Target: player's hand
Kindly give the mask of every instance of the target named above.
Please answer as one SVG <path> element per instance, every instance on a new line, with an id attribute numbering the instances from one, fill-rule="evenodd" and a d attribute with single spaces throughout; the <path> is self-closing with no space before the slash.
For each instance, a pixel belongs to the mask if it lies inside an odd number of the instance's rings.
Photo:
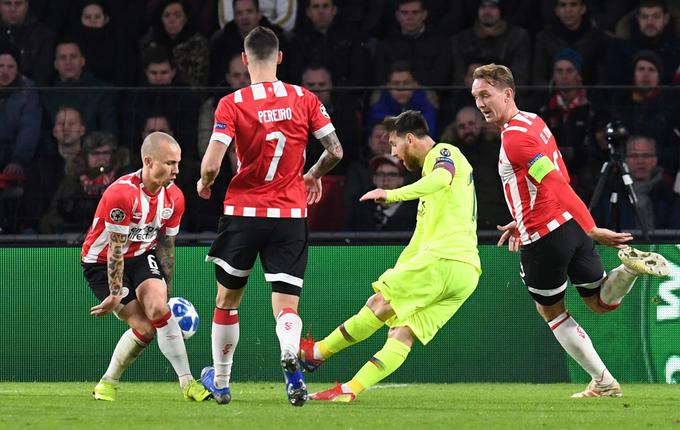
<path id="1" fill-rule="evenodd" d="M 205 186 L 202 181 L 202 179 L 199 179 L 197 183 L 197 192 L 199 196 L 200 197 L 207 200 L 210 199 L 211 195 L 211 186 Z"/>
<path id="2" fill-rule="evenodd" d="M 516 223 L 517 222 L 513 221 L 503 226 L 497 225 L 497 229 L 502 232 L 502 234 L 497 244 L 498 247 L 502 246 L 508 240 L 508 248 L 510 252 L 518 252 L 521 243 L 520 241 L 519 234 L 516 227 Z"/>
<path id="3" fill-rule="evenodd" d="M 304 181 L 307 193 L 307 203 L 311 205 L 312 204 L 319 202 L 322 196 L 322 183 L 320 178 L 316 178 L 308 173 L 303 176 Z"/>
<path id="4" fill-rule="evenodd" d="M 385 202 L 387 195 L 386 191 L 383 189 L 377 188 L 366 193 L 362 196 L 360 197 L 359 201 L 364 202 L 362 201 L 373 200 L 376 202 Z"/>
<path id="5" fill-rule="evenodd" d="M 117 308 L 121 301 L 123 297 L 119 295 L 117 296 L 110 295 L 102 301 L 99 305 L 92 307 L 90 312 L 92 316 L 99 317 L 104 316 L 113 312 Z"/>
<path id="6" fill-rule="evenodd" d="M 632 233 L 626 232 L 619 233 L 605 228 L 601 228 L 595 227 L 587 233 L 592 239 L 604 245 L 616 248 L 622 248 L 626 246 L 625 244 L 633 239 Z"/>

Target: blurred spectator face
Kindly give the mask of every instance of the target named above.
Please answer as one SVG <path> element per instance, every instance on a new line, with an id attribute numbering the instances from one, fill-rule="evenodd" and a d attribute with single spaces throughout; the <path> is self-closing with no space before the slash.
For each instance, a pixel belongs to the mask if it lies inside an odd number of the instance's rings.
<path id="1" fill-rule="evenodd" d="M 28 11 L 28 0 L 0 0 L 0 17 L 4 23 L 11 26 L 24 24 Z"/>
<path id="2" fill-rule="evenodd" d="M 473 77 L 474 70 L 478 67 L 482 66 L 482 64 L 480 63 L 472 63 L 468 65 L 465 76 L 463 78 L 464 83 L 467 88 L 471 88 L 472 87 Z"/>
<path id="3" fill-rule="evenodd" d="M 559 89 L 563 88 L 570 89 L 581 86 L 582 83 L 580 75 L 574 64 L 567 60 L 557 60 L 553 67 L 553 84 Z"/>
<path id="4" fill-rule="evenodd" d="M 55 68 L 57 71 L 61 80 L 77 80 L 81 76 L 85 63 L 85 59 L 80 50 L 79 45 L 72 43 L 63 43 L 57 45 L 54 63 Z"/>
<path id="5" fill-rule="evenodd" d="M 0 86 L 9 86 L 17 77 L 18 73 L 18 69 L 17 64 L 13 56 L 6 54 L 2 54 L 4 55 L 0 55 Z"/>
<path id="6" fill-rule="evenodd" d="M 659 85 L 660 78 L 659 73 L 654 64 L 645 60 L 640 60 L 635 64 L 634 75 L 634 82 L 636 87 L 641 88 L 653 88 Z"/>
<path id="7" fill-rule="evenodd" d="M 331 26 L 338 9 L 331 0 L 311 0 L 306 11 L 307 16 L 310 20 L 316 30 L 325 31 Z"/>
<path id="8" fill-rule="evenodd" d="M 379 165 L 373 173 L 373 182 L 376 187 L 388 190 L 394 189 L 400 187 L 404 184 L 404 177 L 402 176 L 398 167 L 388 162 L 384 162 Z"/>
<path id="9" fill-rule="evenodd" d="M 492 3 L 486 2 L 482 2 L 479 7 L 478 12 L 478 17 L 480 24 L 486 27 L 493 27 L 500 21 L 501 17 L 501 13 L 500 8 L 496 5 Z"/>
<path id="10" fill-rule="evenodd" d="M 456 132 L 460 141 L 467 145 L 473 145 L 477 142 L 481 132 L 482 123 L 477 112 L 472 108 L 462 108 L 456 116 L 455 122 Z"/>
<path id="11" fill-rule="evenodd" d="M 79 152 L 81 148 L 80 140 L 85 133 L 85 128 L 80 113 L 72 108 L 61 108 L 58 112 L 55 118 L 55 123 L 52 131 L 53 137 L 57 140 L 59 154 L 68 161 L 74 158 Z"/>
<path id="12" fill-rule="evenodd" d="M 391 147 L 387 137 L 385 128 L 382 123 L 377 123 L 373 128 L 371 134 L 368 139 L 368 145 L 373 155 L 389 155 L 391 152 Z"/>
<path id="13" fill-rule="evenodd" d="M 412 74 L 406 71 L 400 71 L 391 73 L 387 86 L 393 88 L 412 88 L 418 85 Z M 390 89 L 389 93 L 400 105 L 405 106 L 411 99 L 414 93 L 414 89 L 406 90 Z"/>
<path id="14" fill-rule="evenodd" d="M 656 166 L 658 161 L 653 144 L 646 138 L 641 137 L 633 140 L 627 143 L 625 160 L 628 165 L 631 174 L 635 180 L 642 181 L 651 179 L 652 174 Z"/>
<path id="15" fill-rule="evenodd" d="M 104 12 L 99 4 L 89 4 L 83 8 L 81 18 L 81 22 L 83 26 L 90 28 L 103 28 L 109 18 L 104 14 Z"/>
<path id="16" fill-rule="evenodd" d="M 330 74 L 326 69 L 318 69 L 314 70 L 308 69 L 303 74 L 302 81 L 302 85 L 316 95 L 324 105 L 329 105 L 331 100 L 331 91 L 333 86 Z"/>
<path id="17" fill-rule="evenodd" d="M 161 17 L 162 22 L 165 29 L 170 38 L 174 38 L 178 36 L 184 27 L 187 21 L 187 17 L 185 11 L 180 3 L 170 3 L 163 11 Z"/>
<path id="18" fill-rule="evenodd" d="M 173 132 L 166 117 L 162 116 L 156 116 L 152 117 L 149 117 L 145 122 L 144 128 L 142 132 L 142 141 L 150 134 L 154 132 L 162 132 L 167 134 L 173 137 Z"/>
<path id="19" fill-rule="evenodd" d="M 87 160 L 88 168 L 93 169 L 108 170 L 111 164 L 113 151 L 111 147 L 107 145 L 103 145 L 94 149 L 87 154 Z"/>
<path id="20" fill-rule="evenodd" d="M 258 26 L 262 16 L 260 12 L 252 0 L 242 0 L 234 2 L 234 20 L 240 33 L 244 36 L 253 29 Z"/>
<path id="21" fill-rule="evenodd" d="M 243 62 L 240 56 L 236 56 L 230 61 L 229 65 L 229 69 L 225 76 L 225 79 L 228 85 L 233 88 L 242 88 L 250 85 L 251 83 L 250 76 L 247 67 Z"/>
<path id="22" fill-rule="evenodd" d="M 421 30 L 428 15 L 427 10 L 424 9 L 421 1 L 415 1 L 399 5 L 399 6 L 395 13 L 397 22 L 399 23 L 402 34 L 413 34 Z"/>
<path id="23" fill-rule="evenodd" d="M 656 6 L 654 7 L 640 7 L 637 16 L 638 25 L 641 33 L 646 37 L 650 38 L 654 38 L 662 33 L 669 21 L 669 14 L 664 12 L 661 7 Z"/>
<path id="24" fill-rule="evenodd" d="M 582 0 L 558 0 L 557 4 L 555 8 L 555 13 L 558 18 L 565 27 L 570 30 L 575 30 L 579 28 L 581 24 L 583 16 L 586 11 L 586 7 Z"/>
<path id="25" fill-rule="evenodd" d="M 170 85 L 172 82 L 176 74 L 176 69 L 173 68 L 170 63 L 166 61 L 162 63 L 150 63 L 145 70 L 145 74 L 150 85 Z"/>

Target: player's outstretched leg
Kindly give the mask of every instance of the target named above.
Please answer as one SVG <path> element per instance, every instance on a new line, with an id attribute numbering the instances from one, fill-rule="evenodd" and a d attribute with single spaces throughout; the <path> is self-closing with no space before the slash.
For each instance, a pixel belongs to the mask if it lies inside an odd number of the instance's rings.
<path id="1" fill-rule="evenodd" d="M 599 304 L 604 308 L 611 310 L 616 309 L 620 304 L 622 300 L 631 290 L 638 276 L 645 274 L 655 276 L 666 276 L 670 273 L 670 269 L 667 260 L 659 254 L 651 252 L 644 252 L 628 246 L 618 251 L 619 258 L 623 264 L 609 272 L 601 288 L 599 298 Z"/>
<path id="2" fill-rule="evenodd" d="M 573 395 L 572 397 L 582 397 L 621 396 L 621 389 L 618 383 L 605 366 L 594 347 L 591 340 L 585 331 L 571 316 L 568 310 L 547 323 L 554 335 L 565 351 L 591 376 L 592 380 L 585 391 Z"/>
<path id="3" fill-rule="evenodd" d="M 110 363 L 105 373 L 98 384 L 94 387 L 93 395 L 96 400 L 114 401 L 116 396 L 116 391 L 119 387 L 119 380 L 122 374 L 136 359 L 150 343 L 152 339 L 144 336 L 134 329 L 128 329 L 120 338 L 113 352 Z"/>
<path id="4" fill-rule="evenodd" d="M 380 320 L 368 306 L 364 306 L 359 312 L 347 320 L 321 341 L 316 342 L 310 338 L 300 340 L 300 351 L 302 366 L 308 371 L 314 371 L 325 360 L 329 358 L 334 354 L 350 346 L 360 342 L 368 338 L 372 335 L 384 325 L 384 321 Z"/>
<path id="5" fill-rule="evenodd" d="M 231 400 L 230 386 L 228 386 L 221 388 L 217 388 L 215 385 L 215 370 L 213 366 L 202 368 L 201 377 L 201 382 L 206 389 L 210 392 L 215 400 L 219 404 L 228 404 Z"/>
<path id="6" fill-rule="evenodd" d="M 370 359 L 349 382 L 342 384 L 337 384 L 334 388 L 324 391 L 310 394 L 310 400 L 344 402 L 350 402 L 354 400 L 357 395 L 374 385 L 388 376 L 401 366 L 406 359 L 411 349 L 409 346 L 394 338 L 388 338 L 383 348 Z"/>

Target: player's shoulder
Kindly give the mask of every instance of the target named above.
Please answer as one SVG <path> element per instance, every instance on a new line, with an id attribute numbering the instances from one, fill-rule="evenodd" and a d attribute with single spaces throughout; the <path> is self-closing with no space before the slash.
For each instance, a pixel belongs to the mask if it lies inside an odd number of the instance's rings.
<path id="1" fill-rule="evenodd" d="M 166 192 L 168 196 L 171 200 L 175 202 L 180 201 L 184 201 L 184 194 L 180 187 L 175 183 L 173 182 L 166 187 Z"/>
<path id="2" fill-rule="evenodd" d="M 286 90 L 286 93 L 290 95 L 294 95 L 299 97 L 312 96 L 316 97 L 316 95 L 302 86 L 281 81 L 278 81 L 282 87 Z M 277 85 L 275 81 L 274 85 Z"/>
<path id="3" fill-rule="evenodd" d="M 122 176 L 117 179 L 105 190 L 104 195 L 120 194 L 126 196 L 137 196 L 139 192 L 141 181 L 140 172 L 136 171 Z"/>
<path id="4" fill-rule="evenodd" d="M 453 145 L 448 143 L 441 142 L 434 145 L 428 153 L 429 156 L 435 158 L 444 157 L 449 158 L 453 158 L 461 152 L 457 147 Z"/>
<path id="5" fill-rule="evenodd" d="M 503 126 L 501 130 L 501 135 L 504 143 L 508 142 L 523 141 L 534 141 L 537 130 L 540 131 L 545 125 L 542 119 L 536 114 L 529 112 L 520 111 L 505 124 Z"/>

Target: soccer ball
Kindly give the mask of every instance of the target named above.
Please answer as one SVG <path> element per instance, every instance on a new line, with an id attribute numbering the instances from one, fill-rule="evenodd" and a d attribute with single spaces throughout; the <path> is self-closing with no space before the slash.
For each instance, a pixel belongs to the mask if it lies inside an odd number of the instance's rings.
<path id="1" fill-rule="evenodd" d="M 173 318 L 176 320 L 181 329 L 184 340 L 191 338 L 197 331 L 199 323 L 199 316 L 192 303 L 186 299 L 179 297 L 174 297 L 169 300 L 168 304 L 171 310 Z"/>

